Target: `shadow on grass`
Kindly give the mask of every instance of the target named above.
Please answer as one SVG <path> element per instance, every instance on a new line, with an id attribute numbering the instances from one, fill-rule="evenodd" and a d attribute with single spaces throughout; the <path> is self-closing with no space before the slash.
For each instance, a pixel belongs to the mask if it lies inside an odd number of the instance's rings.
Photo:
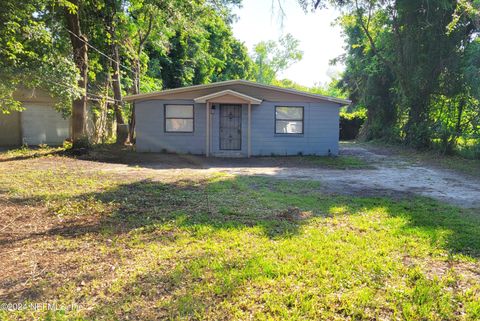
<path id="1" fill-rule="evenodd" d="M 68 201 L 78 204 L 98 203 L 109 207 L 107 211 L 94 220 L 73 219 L 60 227 L 54 227 L 42 232 L 13 237 L 4 241 L 10 243 L 25 240 L 31 241 L 46 236 L 76 238 L 87 234 L 103 240 L 125 236 L 133 230 L 142 242 L 155 242 L 168 245 L 177 241 L 175 235 L 159 232 L 163 226 L 168 224 L 194 233 L 204 227 L 216 231 L 257 227 L 270 239 L 278 240 L 296 236 L 312 218 L 327 218 L 338 215 L 359 215 L 377 209 L 383 209 L 389 216 L 406 218 L 406 223 L 399 228 L 400 233 L 421 234 L 429 239 L 433 245 L 441 247 L 452 253 L 459 253 L 476 259 L 480 258 L 480 217 L 473 211 L 451 207 L 427 198 L 411 198 L 392 201 L 385 198 L 360 198 L 324 194 L 319 183 L 306 181 L 296 181 L 254 177 L 227 177 L 223 176 L 202 181 L 178 181 L 174 183 L 164 183 L 148 180 L 125 184 L 103 191 L 80 195 Z M 214 300 L 222 301 L 229 298 L 239 286 L 257 277 L 275 278 L 275 273 L 252 252 L 240 260 L 226 257 L 222 266 L 216 268 L 222 279 L 209 278 L 195 272 L 199 262 L 205 259 L 200 252 L 197 256 L 188 257 L 180 269 L 169 270 L 165 266 L 158 271 L 148 269 L 120 287 L 120 291 L 94 309 L 91 314 L 115 316 L 123 304 L 128 304 L 132 294 L 138 295 L 150 302 L 161 296 L 168 296 L 180 289 L 188 292 L 171 297 L 171 301 L 155 309 L 151 307 L 139 307 L 153 315 L 174 316 L 179 312 L 192 316 L 206 307 L 201 292 L 192 291 L 194 286 L 215 288 Z M 29 299 L 42 298 L 42 289 L 34 284 L 22 292 L 15 293 L 10 299 L 26 299 L 25 294 L 34 293 Z M 80 275 L 74 277 L 79 283 L 90 276 Z M 199 271 L 204 271 L 209 264 L 204 262 Z M 142 318 L 131 309 L 132 317 Z M 125 313 L 116 316 L 124 318 Z"/>
<path id="2" fill-rule="evenodd" d="M 278 202 L 283 195 L 291 190 L 287 181 L 276 184 L 264 183 L 268 179 L 253 178 L 249 180 L 235 178 L 226 180 L 210 181 L 195 181 L 183 180 L 172 183 L 163 183 L 150 180 L 143 180 L 127 184 L 122 184 L 102 192 L 86 193 L 67 200 L 66 206 L 78 205 L 77 211 L 86 211 L 72 218 L 65 216 L 65 222 L 60 226 L 55 226 L 47 230 L 0 239 L 0 245 L 48 236 L 58 236 L 73 238 L 88 234 L 97 234 L 107 236 L 121 235 L 138 228 L 143 228 L 148 232 L 150 226 L 171 222 L 182 227 L 208 226 L 217 229 L 227 229 L 260 226 L 270 238 L 289 236 L 298 232 L 298 227 L 306 220 L 301 209 L 302 196 L 297 195 L 290 206 L 285 202 Z M 10 198 L 8 202 L 22 206 L 45 202 L 42 198 Z M 89 208 L 97 208 L 99 204 L 103 211 L 108 211 L 92 219 L 92 213 L 88 213 Z M 298 183 L 294 190 L 300 191 L 298 186 L 303 185 L 303 192 L 311 191 L 308 187 L 319 184 Z M 266 198 L 261 195 L 268 189 L 271 195 Z M 54 206 L 53 212 L 63 209 Z M 63 198 L 59 203 L 66 202 Z M 56 202 L 54 198 L 49 200 Z"/>
<path id="3" fill-rule="evenodd" d="M 436 231 L 448 232 L 448 239 L 445 245 L 449 251 L 480 257 L 480 213 L 473 209 L 462 209 L 444 204 L 438 201 L 423 197 L 413 197 L 409 193 L 402 198 L 396 190 L 391 192 L 397 196 L 394 200 L 380 197 L 354 197 L 323 193 L 319 182 L 276 179 L 263 177 L 221 176 L 216 178 L 199 181 L 182 180 L 172 183 L 165 183 L 149 180 L 142 180 L 131 183 L 118 185 L 105 191 L 82 194 L 68 200 L 68 204 L 81 204 L 79 211 L 87 211 L 99 204 L 106 209 L 96 220 L 83 220 L 81 215 L 60 227 L 54 227 L 46 231 L 21 236 L 7 241 L 11 242 L 46 235 L 58 235 L 66 237 L 75 237 L 89 233 L 107 235 L 124 234 L 134 229 L 172 222 L 183 227 L 207 226 L 217 229 L 243 228 L 256 226 L 261 228 L 269 238 L 288 237 L 297 233 L 300 227 L 312 217 L 330 217 L 332 208 L 342 206 L 347 209 L 345 213 L 356 214 L 379 207 L 384 208 L 389 215 L 406 217 L 409 223 L 403 228 L 413 228 L 425 230 L 436 241 Z M 30 204 L 44 201 L 40 199 L 10 198 L 9 201 L 21 204 Z"/>

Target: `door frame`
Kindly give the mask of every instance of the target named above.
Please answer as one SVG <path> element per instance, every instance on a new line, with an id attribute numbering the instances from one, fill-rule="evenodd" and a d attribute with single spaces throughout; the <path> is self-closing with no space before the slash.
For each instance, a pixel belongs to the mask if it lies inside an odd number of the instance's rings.
<path id="1" fill-rule="evenodd" d="M 241 151 L 242 149 L 243 137 L 242 138 L 243 132 L 242 128 L 243 124 L 243 104 L 235 104 L 221 103 L 223 104 L 219 104 L 219 120 L 218 125 L 219 147 L 218 146 L 219 151 Z M 235 149 L 222 149 L 222 143 L 221 145 L 222 137 L 221 127 L 222 123 L 222 108 L 225 107 L 233 107 L 231 106 L 238 107 L 239 107 L 240 112 L 239 119 L 240 119 L 239 128 L 240 133 L 239 137 L 240 141 L 239 148 Z"/>

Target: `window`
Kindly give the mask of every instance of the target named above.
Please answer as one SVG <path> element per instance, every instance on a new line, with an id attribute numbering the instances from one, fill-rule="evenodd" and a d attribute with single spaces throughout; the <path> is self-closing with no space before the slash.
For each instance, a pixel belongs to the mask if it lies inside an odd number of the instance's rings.
<path id="1" fill-rule="evenodd" d="M 190 133 L 194 131 L 194 105 L 165 105 L 165 132 L 177 132 Z"/>
<path id="2" fill-rule="evenodd" d="M 304 114 L 304 107 L 283 107 L 277 106 L 275 110 L 275 134 L 303 134 Z"/>

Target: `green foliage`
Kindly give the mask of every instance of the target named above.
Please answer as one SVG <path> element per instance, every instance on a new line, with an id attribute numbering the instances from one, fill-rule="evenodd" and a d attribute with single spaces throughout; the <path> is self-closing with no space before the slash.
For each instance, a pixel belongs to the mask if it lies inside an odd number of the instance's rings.
<path id="1" fill-rule="evenodd" d="M 354 112 L 343 112 L 345 111 L 340 112 L 340 140 L 352 140 L 357 138 L 359 134 L 360 130 L 364 124 L 367 118 L 367 112 L 365 109 L 361 109 Z"/>
<path id="2" fill-rule="evenodd" d="M 296 62 L 301 60 L 303 56 L 303 52 L 298 49 L 299 45 L 299 41 L 290 34 L 287 34 L 279 39 L 278 43 L 274 41 L 264 41 L 255 45 L 253 59 L 256 66 L 255 80 L 260 83 L 271 84 L 275 81 L 278 73 L 285 70 Z"/>
<path id="3" fill-rule="evenodd" d="M 154 78 L 161 78 L 163 88 L 174 88 L 197 84 L 201 84 L 231 79 L 252 79 L 253 73 L 253 63 L 248 55 L 246 47 L 234 37 L 231 28 L 219 14 L 212 8 L 202 8 L 195 17 L 195 24 L 186 30 L 182 27 L 175 28 L 169 37 L 167 51 L 153 46 L 147 46 L 147 51 L 149 62 L 147 76 Z"/>
<path id="4" fill-rule="evenodd" d="M 57 101 L 57 107 L 63 112 L 68 114 L 70 109 L 69 102 L 81 93 L 75 87 L 77 76 L 74 64 L 70 58 L 65 38 L 56 36 L 58 31 L 49 19 L 53 12 L 55 2 L 31 0 L 21 1 L 5 0 L 0 7 L 0 56 L 0 112 L 7 112 L 20 109 L 21 107 L 14 94 L 20 88 L 41 88 L 48 91 Z M 62 1 L 56 4 L 61 7 L 71 7 L 70 2 Z"/>
<path id="5" fill-rule="evenodd" d="M 153 176 L 148 169 L 109 171 L 94 162 L 82 162 L 83 166 L 66 157 L 44 156 L 33 161 L 37 166 L 25 166 L 30 160 L 0 162 L 0 187 L 4 192 L 6 214 L 15 206 L 20 210 L 27 208 L 32 215 L 21 218 L 37 228 L 42 237 L 31 237 L 31 231 L 10 224 L 5 232 L 14 231 L 10 248 L 35 254 L 36 261 L 42 253 L 56 264 L 44 261 L 41 275 L 36 276 L 35 283 L 18 282 L 15 289 L 6 289 L 6 294 L 20 298 L 29 293 L 36 293 L 36 301 L 68 305 L 75 302 L 81 309 L 50 312 L 43 310 L 0 311 L 1 320 L 48 319 L 49 312 L 55 319 L 114 320 L 202 319 L 350 320 L 477 320 L 479 316 L 480 284 L 477 273 L 480 251 L 480 220 L 475 210 L 456 208 L 427 198 L 399 197 L 394 198 L 341 196 L 325 193 L 318 181 L 274 179 L 270 177 L 234 176 L 218 173 L 205 176 L 182 175 L 180 171 L 166 172 L 152 180 L 141 178 Z M 32 267 L 10 256 L 3 264 L 29 271 Z M 23 273 L 12 273 L 12 283 L 25 277 Z M 10 154 L 0 153 L 0 160 Z"/>
<path id="6" fill-rule="evenodd" d="M 339 116 L 347 120 L 353 120 L 355 119 L 366 120 L 367 116 L 367 113 L 365 109 L 361 109 L 354 112 L 349 112 L 341 111 Z"/>
<path id="7" fill-rule="evenodd" d="M 272 82 L 273 85 L 281 87 L 293 89 L 306 92 L 328 96 L 342 98 L 347 98 L 345 93 L 338 85 L 338 79 L 332 79 L 329 83 L 323 84 L 317 84 L 310 87 L 301 85 L 289 79 L 283 79 L 279 80 L 275 78 Z"/>
<path id="8" fill-rule="evenodd" d="M 357 1 L 343 0 L 319 1 L 299 0 L 306 9 L 312 5 L 322 7 L 328 3 L 344 9 L 339 22 L 345 36 L 347 53 L 343 58 L 347 68 L 338 86 L 348 93 L 355 106 L 366 106 L 368 117 L 361 136 L 367 139 L 380 139 L 388 141 L 400 141 L 417 148 L 440 147 L 443 152 L 451 153 L 458 149 L 459 138 L 478 139 L 478 121 L 480 114 L 478 95 L 480 67 L 478 38 L 480 5 L 479 1 L 455 0 L 429 1 L 373 1 L 367 0 Z"/>

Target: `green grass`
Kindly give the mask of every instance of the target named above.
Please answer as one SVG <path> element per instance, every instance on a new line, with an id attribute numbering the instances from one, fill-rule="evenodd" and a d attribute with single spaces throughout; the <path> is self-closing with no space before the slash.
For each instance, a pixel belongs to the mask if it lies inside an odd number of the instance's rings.
<path id="1" fill-rule="evenodd" d="M 342 155 L 343 156 L 333 157 L 311 156 L 304 156 L 305 160 L 310 163 L 322 167 L 334 169 L 369 169 L 373 168 L 373 167 L 358 157 Z"/>
<path id="2" fill-rule="evenodd" d="M 17 160 L 33 158 L 47 156 L 61 153 L 67 150 L 63 147 L 50 147 L 46 146 L 38 148 L 29 148 L 25 146 L 25 147 L 9 149 L 5 151 L 0 151 L 0 161 L 13 160 Z"/>
<path id="3" fill-rule="evenodd" d="M 0 311 L 0 319 L 7 320 L 40 318 L 54 320 L 126 319 L 135 320 L 181 319 L 270 320 L 368 320 L 389 319 L 412 320 L 478 320 L 480 316 L 480 219 L 477 211 L 457 208 L 424 198 L 398 199 L 333 196 L 322 193 L 321 183 L 216 174 L 204 177 L 186 178 L 174 174 L 168 179 L 157 180 L 144 175 L 119 175 L 63 157 L 41 157 L 35 159 L 0 163 L 0 195 L 16 206 L 38 207 L 45 210 L 35 219 L 51 222 L 42 233 L 41 228 L 8 242 L 25 252 L 44 253 L 46 270 L 21 290 L 0 298 L 3 302 L 55 302 L 66 305 L 75 302 L 81 309 L 70 311 Z M 9 264 L 22 264 L 12 259 Z"/>

